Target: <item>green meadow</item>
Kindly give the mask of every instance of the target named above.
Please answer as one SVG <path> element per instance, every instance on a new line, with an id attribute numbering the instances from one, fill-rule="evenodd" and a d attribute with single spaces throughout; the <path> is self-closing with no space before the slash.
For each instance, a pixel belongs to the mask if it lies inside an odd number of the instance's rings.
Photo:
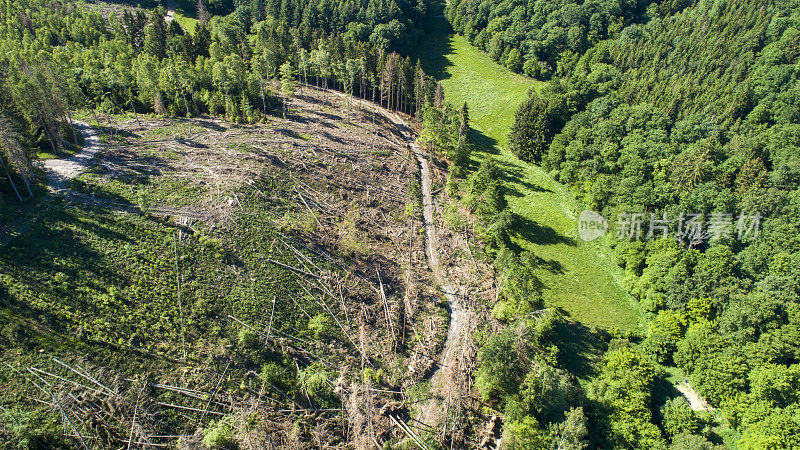
<path id="1" fill-rule="evenodd" d="M 507 148 L 507 136 L 512 125 L 515 111 L 530 89 L 539 89 L 542 82 L 516 74 L 494 62 L 490 57 L 474 47 L 463 37 L 452 33 L 443 18 L 436 29 L 422 41 L 416 52 L 426 72 L 441 80 L 447 101 L 454 105 L 469 104 L 471 126 L 475 129 L 472 139 L 479 150 L 473 153 L 473 163 L 477 165 L 486 157 L 495 158 L 504 175 L 509 206 L 518 219 L 513 242 L 521 250 L 529 250 L 545 261 L 538 275 L 545 286 L 544 295 L 549 305 L 562 307 L 576 320 L 585 324 L 625 330 L 640 328 L 641 313 L 634 301 L 621 285 L 622 271 L 613 261 L 610 249 L 605 244 L 584 242 L 577 236 L 577 216 L 582 209 L 568 190 L 537 166 L 520 161 Z"/>

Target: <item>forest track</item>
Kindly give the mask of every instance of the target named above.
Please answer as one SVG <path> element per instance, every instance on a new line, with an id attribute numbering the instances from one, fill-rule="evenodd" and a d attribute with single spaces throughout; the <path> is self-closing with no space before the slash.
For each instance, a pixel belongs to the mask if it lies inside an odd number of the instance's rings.
<path id="1" fill-rule="evenodd" d="M 127 204 L 84 194 L 73 192 L 69 187 L 69 181 L 79 176 L 93 166 L 91 161 L 101 148 L 98 132 L 88 124 L 74 121 L 75 128 L 81 133 L 84 140 L 84 146 L 80 151 L 69 157 L 44 160 L 42 164 L 46 178 L 47 187 L 51 194 L 39 202 L 31 212 L 17 219 L 7 226 L 5 230 L 0 230 L 0 248 L 29 229 L 41 215 L 49 209 L 54 199 L 61 193 L 69 203 L 80 203 L 90 207 L 99 207 L 124 213 L 139 214 L 145 214 L 144 210 L 137 205 Z M 163 216 L 173 216 L 186 217 L 198 220 L 207 220 L 209 215 L 204 212 L 188 208 L 174 208 L 159 206 L 152 206 L 147 208 L 147 213 Z"/>
<path id="2" fill-rule="evenodd" d="M 417 145 L 411 129 L 405 121 L 396 114 L 384 109 L 380 108 L 382 115 L 395 125 L 412 150 L 420 166 L 420 179 L 422 187 L 423 215 L 426 238 L 426 254 L 436 282 L 447 299 L 450 312 L 450 322 L 437 375 L 442 367 L 446 367 L 453 363 L 455 356 L 459 353 L 458 344 L 461 336 L 466 330 L 466 322 L 463 308 L 456 289 L 450 283 L 440 262 L 438 248 L 440 247 L 437 234 L 432 195 L 432 185 L 427 152 Z"/>
<path id="3" fill-rule="evenodd" d="M 689 403 L 690 407 L 693 411 L 713 411 L 713 408 L 709 405 L 705 399 L 698 394 L 687 380 L 685 380 L 676 384 L 677 390 L 686 398 Z"/>
<path id="4" fill-rule="evenodd" d="M 438 248 L 440 247 L 436 229 L 436 225 L 432 195 L 432 186 L 430 166 L 428 158 L 428 153 L 417 144 L 411 127 L 399 115 L 371 102 L 335 91 L 330 91 L 342 98 L 350 98 L 364 107 L 377 111 L 395 126 L 414 154 L 420 167 L 420 180 L 422 189 L 423 217 L 426 239 L 426 254 L 430 268 L 436 282 L 446 298 L 450 315 L 449 325 L 446 338 L 437 368 L 430 378 L 434 385 L 444 385 L 435 381 L 442 372 L 442 368 L 455 364 L 457 356 L 462 352 L 459 346 L 463 341 L 463 336 L 467 333 L 468 325 L 464 308 L 457 291 L 449 281 L 440 261 Z M 426 418 L 430 420 L 430 413 L 425 411 Z"/>
<path id="5" fill-rule="evenodd" d="M 84 122 L 73 122 L 77 130 L 82 134 L 84 141 L 84 147 L 77 153 L 67 158 L 51 159 L 43 161 L 42 166 L 45 172 L 47 187 L 54 195 L 68 190 L 69 180 L 81 174 L 90 167 L 90 161 L 100 148 L 97 131 Z M 25 214 L 2 227 L 0 231 L 0 248 L 11 242 L 16 237 L 26 232 L 44 212 L 48 210 L 56 196 L 48 195 L 43 198 Z"/>
<path id="6" fill-rule="evenodd" d="M 87 124 L 82 122 L 74 122 L 75 128 L 82 134 L 84 141 L 83 149 L 71 156 L 66 158 L 50 159 L 44 161 L 43 166 L 47 177 L 48 187 L 54 194 L 68 189 L 68 184 L 71 179 L 77 177 L 89 168 L 91 160 L 100 149 L 100 143 L 98 132 L 93 128 Z"/>

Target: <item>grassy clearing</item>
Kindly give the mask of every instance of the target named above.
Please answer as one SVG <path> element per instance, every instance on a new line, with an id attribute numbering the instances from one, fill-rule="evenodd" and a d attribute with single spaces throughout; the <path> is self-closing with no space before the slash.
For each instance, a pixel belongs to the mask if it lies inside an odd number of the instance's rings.
<path id="1" fill-rule="evenodd" d="M 177 10 L 174 15 L 174 19 L 176 20 L 183 30 L 192 35 L 194 35 L 197 26 L 199 21 L 196 19 L 187 16 L 185 12 L 181 10 Z"/>
<path id="2" fill-rule="evenodd" d="M 497 160 L 505 175 L 509 206 L 518 219 L 513 243 L 521 250 L 530 250 L 547 262 L 538 274 L 545 286 L 545 297 L 551 305 L 563 307 L 574 319 L 586 324 L 632 330 L 640 326 L 641 313 L 621 285 L 622 271 L 614 264 L 609 247 L 596 243 L 585 243 L 577 237 L 576 218 L 581 208 L 569 191 L 536 166 L 522 162 L 507 149 L 507 138 L 516 108 L 531 88 L 539 88 L 541 83 L 514 73 L 492 61 L 490 57 L 470 45 L 466 39 L 450 32 L 449 26 L 443 21 L 422 43 L 417 52 L 425 71 L 441 80 L 447 100 L 456 105 L 469 104 L 471 124 L 476 130 L 472 137 L 479 150 L 473 156 L 474 165 L 490 155 Z"/>

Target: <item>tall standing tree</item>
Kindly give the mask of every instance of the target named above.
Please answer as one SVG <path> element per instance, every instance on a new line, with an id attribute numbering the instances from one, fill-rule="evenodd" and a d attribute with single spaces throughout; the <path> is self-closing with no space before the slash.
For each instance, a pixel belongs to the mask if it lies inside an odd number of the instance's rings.
<path id="1" fill-rule="evenodd" d="M 347 93 L 351 96 L 353 95 L 354 87 L 357 78 L 360 70 L 361 65 L 360 60 L 354 59 L 348 59 L 345 64 L 346 78 L 346 85 Z M 350 124 L 350 98 L 348 98 L 347 103 L 347 120 Z"/>
<path id="2" fill-rule="evenodd" d="M 163 105 L 158 88 L 158 62 L 155 56 L 148 53 L 142 53 L 133 61 L 133 69 L 140 98 L 144 104 L 152 104 L 155 112 L 159 114 L 163 113 Z"/>
<path id="3" fill-rule="evenodd" d="M 435 90 L 434 97 L 434 106 L 437 108 L 442 108 L 444 100 L 444 95 L 443 88 L 441 84 L 442 83 L 437 83 Z"/>
<path id="4" fill-rule="evenodd" d="M 323 85 L 322 85 L 324 92 L 323 99 L 323 103 L 327 101 L 328 79 L 331 73 L 331 55 L 327 48 L 321 44 L 320 45 L 319 49 L 316 53 L 314 60 L 316 66 Z"/>
<path id="5" fill-rule="evenodd" d="M 144 42 L 144 50 L 148 53 L 162 60 L 166 56 L 167 44 L 167 28 L 165 20 L 164 8 L 158 7 L 151 16 L 150 23 L 146 30 Z"/>
<path id="6" fill-rule="evenodd" d="M 469 124 L 469 113 L 468 106 L 465 101 L 461 109 L 459 120 L 459 141 L 461 141 L 465 136 L 468 130 Z"/>
<path id="7" fill-rule="evenodd" d="M 122 16 L 121 21 L 129 42 L 137 51 L 141 51 L 144 41 L 144 31 L 147 24 L 147 18 L 145 14 L 141 9 L 137 9 L 135 13 L 132 12 L 126 8 Z"/>
<path id="8" fill-rule="evenodd" d="M 300 48 L 298 55 L 298 66 L 299 72 L 298 77 L 302 76 L 302 83 L 307 85 L 307 71 L 310 66 L 311 62 L 311 56 L 309 52 L 304 48 Z"/>
<path id="9" fill-rule="evenodd" d="M 205 28 L 208 24 L 211 16 L 210 15 L 203 0 L 197 0 L 197 17 L 200 23 Z"/>
<path id="10" fill-rule="evenodd" d="M 418 119 L 421 117 L 422 109 L 424 108 L 426 100 L 426 76 L 422 68 L 419 59 L 416 64 L 414 89 L 415 105 L 415 113 Z"/>
<path id="11" fill-rule="evenodd" d="M 286 98 L 283 103 L 283 118 L 286 118 L 287 105 L 291 100 L 295 90 L 293 70 L 291 64 L 288 60 L 280 67 L 281 79 L 281 91 Z"/>
<path id="12" fill-rule="evenodd" d="M 210 49 L 212 38 L 210 30 L 207 25 L 200 24 L 196 27 L 193 39 L 194 53 L 195 57 L 200 56 L 208 58 L 210 55 Z"/>
<path id="13" fill-rule="evenodd" d="M 527 99 L 517 109 L 509 138 L 510 149 L 521 159 L 530 162 L 540 163 L 552 136 L 552 122 L 550 109 L 547 101 L 539 97 L 535 92 L 531 92 Z"/>
<path id="14" fill-rule="evenodd" d="M 259 89 L 262 102 L 262 110 L 263 116 L 265 119 L 267 113 L 266 108 L 265 79 L 268 79 L 270 72 L 270 67 L 269 56 L 266 51 L 255 55 L 251 62 L 251 67 L 252 73 L 258 77 L 259 81 Z"/>

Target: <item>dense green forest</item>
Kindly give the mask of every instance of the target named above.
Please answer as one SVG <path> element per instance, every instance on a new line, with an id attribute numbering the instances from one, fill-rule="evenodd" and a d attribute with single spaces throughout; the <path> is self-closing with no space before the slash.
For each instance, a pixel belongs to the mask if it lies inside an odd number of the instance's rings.
<path id="1" fill-rule="evenodd" d="M 446 14 L 455 31 L 465 36 L 472 44 L 488 53 L 494 60 L 516 72 L 522 72 L 534 78 L 547 79 L 555 74 L 562 75 L 568 73 L 570 63 L 575 61 L 587 50 L 599 42 L 619 35 L 628 25 L 645 21 L 650 16 L 662 11 L 669 12 L 681 7 L 682 2 L 655 2 L 650 0 L 632 1 L 587 1 L 583 2 L 566 0 L 552 1 L 540 0 L 527 2 L 514 0 L 455 0 L 447 3 Z"/>
<path id="2" fill-rule="evenodd" d="M 725 442 L 744 448 L 791 448 L 800 445 L 797 388 L 800 287 L 798 226 L 800 215 L 800 121 L 799 98 L 800 16 L 796 2 L 702 1 L 676 12 L 674 4 L 653 5 L 641 21 L 589 41 L 578 56 L 559 58 L 558 74 L 521 106 L 509 140 L 512 149 L 522 158 L 543 166 L 555 179 L 568 185 L 587 208 L 602 212 L 612 225 L 609 240 L 626 275 L 625 283 L 651 317 L 649 331 L 632 350 L 637 358 L 682 369 L 697 389 L 717 409 L 716 416 L 739 433 Z M 588 393 L 610 408 L 611 441 L 616 447 L 643 446 L 644 442 L 671 442 L 675 448 L 684 448 L 687 433 L 698 435 L 692 441 L 694 446 L 715 434 L 684 421 L 680 427 L 669 426 L 667 413 L 650 414 L 656 406 L 643 397 L 639 414 L 630 412 L 630 402 L 608 401 L 607 390 Z M 614 233 L 625 225 L 620 214 L 641 214 L 643 231 L 637 238 Z M 692 237 L 679 227 L 681 214 L 696 214 L 704 232 Z M 759 235 L 742 233 L 744 216 L 757 221 Z M 647 239 L 651 223 L 656 223 L 655 238 Z M 663 434 L 646 428 L 660 423 Z M 653 387 L 638 381 L 645 391 Z"/>

